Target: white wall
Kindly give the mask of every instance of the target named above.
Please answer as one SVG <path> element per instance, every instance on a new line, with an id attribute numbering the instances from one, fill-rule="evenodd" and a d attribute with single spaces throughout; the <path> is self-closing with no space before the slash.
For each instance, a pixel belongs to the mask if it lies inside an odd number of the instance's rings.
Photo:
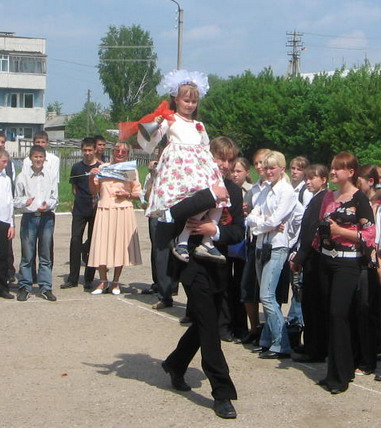
<path id="1" fill-rule="evenodd" d="M 0 106 L 0 115 L 2 123 L 31 124 L 45 124 L 45 108 L 20 108 L 4 107 Z"/>

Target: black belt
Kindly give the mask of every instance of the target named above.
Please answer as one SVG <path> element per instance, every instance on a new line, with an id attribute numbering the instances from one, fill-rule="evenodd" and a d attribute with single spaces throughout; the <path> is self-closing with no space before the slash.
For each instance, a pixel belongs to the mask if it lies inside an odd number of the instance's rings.
<path id="1" fill-rule="evenodd" d="M 46 216 L 53 216 L 54 214 L 54 212 L 52 211 L 46 211 L 42 212 L 38 211 L 37 212 L 25 213 L 22 214 L 24 215 L 37 217 Z"/>

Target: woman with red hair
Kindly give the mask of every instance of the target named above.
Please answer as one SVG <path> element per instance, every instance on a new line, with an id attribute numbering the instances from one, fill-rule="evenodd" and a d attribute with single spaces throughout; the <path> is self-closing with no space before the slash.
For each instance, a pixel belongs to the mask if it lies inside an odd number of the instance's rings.
<path id="1" fill-rule="evenodd" d="M 328 192 L 323 201 L 320 214 L 321 222 L 318 229 L 318 238 L 315 243 L 321 251 L 320 266 L 320 281 L 329 306 L 329 324 L 328 367 L 326 379 L 320 380 L 318 384 L 325 387 L 333 394 L 338 394 L 347 390 L 349 382 L 354 378 L 355 370 L 354 356 L 351 342 L 352 338 L 351 324 L 354 311 L 356 292 L 360 277 L 361 270 L 375 259 L 375 228 L 373 212 L 368 199 L 356 186 L 358 174 L 358 162 L 355 156 L 349 153 L 343 152 L 334 157 L 331 164 L 330 176 L 332 185 L 337 186 L 337 190 Z"/>

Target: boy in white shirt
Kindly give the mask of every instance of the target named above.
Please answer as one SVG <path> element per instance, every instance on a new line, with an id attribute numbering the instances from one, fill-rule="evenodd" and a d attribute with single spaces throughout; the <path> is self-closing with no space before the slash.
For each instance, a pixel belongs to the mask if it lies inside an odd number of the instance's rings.
<path id="1" fill-rule="evenodd" d="M 36 255 L 36 248 L 38 248 L 39 266 L 37 274 L 37 281 L 40 288 L 40 296 L 50 301 L 57 300 L 52 291 L 52 264 L 51 255 L 52 239 L 54 228 L 54 210 L 58 203 L 58 189 L 56 176 L 52 177 L 49 171 L 44 168 L 46 153 L 43 147 L 35 145 L 31 148 L 30 157 L 32 165 L 30 169 L 20 173 L 16 179 L 15 207 L 21 209 L 23 213 L 20 233 L 22 249 L 20 267 L 19 289 L 17 300 L 26 301 L 31 293 L 33 284 L 32 271 L 32 263 Z"/>
<path id="2" fill-rule="evenodd" d="M 4 149 L 0 148 L 0 192 L 1 196 L 0 201 L 0 297 L 7 299 L 13 299 L 14 295 L 9 292 L 7 280 L 8 270 L 9 245 L 15 234 L 13 214 L 13 204 L 12 185 L 10 177 L 7 175 L 6 170 L 9 159 L 9 154 Z"/>

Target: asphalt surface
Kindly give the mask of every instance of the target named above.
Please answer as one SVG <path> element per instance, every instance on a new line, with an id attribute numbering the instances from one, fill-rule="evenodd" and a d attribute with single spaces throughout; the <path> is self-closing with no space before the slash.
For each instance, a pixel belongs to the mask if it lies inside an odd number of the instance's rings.
<path id="1" fill-rule="evenodd" d="M 2 365 L 0 389 L 0 427 L 222 427 L 226 426 L 253 427 L 381 427 L 381 382 L 374 382 L 374 375 L 357 377 L 346 392 L 335 397 L 314 383 L 326 374 L 326 364 L 300 364 L 287 360 L 261 360 L 246 347 L 231 343 L 222 344 L 240 398 L 234 404 L 238 413 L 237 420 L 222 420 L 214 415 L 209 384 L 201 369 L 199 353 L 195 358 L 185 376 L 193 391 L 180 393 L 171 389 L 169 376 L 163 372 L 160 363 L 174 347 L 185 328 L 178 321 L 185 311 L 185 296 L 181 286 L 174 307 L 160 312 L 150 309 L 157 297 L 150 295 L 141 295 L 140 291 L 151 284 L 147 222 L 141 212 L 136 212 L 144 265 L 125 268 L 122 274 L 123 292 L 119 297 L 108 294 L 93 297 L 81 287 L 65 290 L 58 288 L 68 271 L 71 215 L 59 215 L 56 219 L 55 243 L 54 292 L 58 298 L 58 302 L 47 302 L 35 294 L 26 302 L 0 300 L 2 319 L 0 340 Z M 14 244 L 17 266 L 19 261 L 19 245 L 18 230 Z"/>

